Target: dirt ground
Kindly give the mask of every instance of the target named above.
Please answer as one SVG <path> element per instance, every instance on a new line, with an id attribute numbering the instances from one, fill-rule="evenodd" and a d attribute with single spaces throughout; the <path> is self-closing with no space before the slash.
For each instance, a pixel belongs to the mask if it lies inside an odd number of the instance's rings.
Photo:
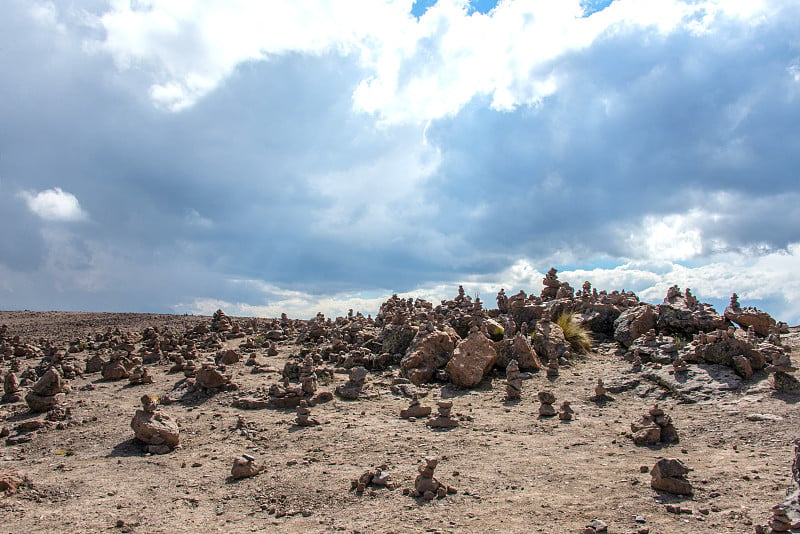
<path id="1" fill-rule="evenodd" d="M 440 383 L 425 387 L 422 404 L 434 406 L 439 398 L 451 399 L 461 426 L 450 430 L 431 430 L 421 421 L 399 419 L 399 412 L 409 401 L 392 393 L 389 386 L 400 371 L 371 372 L 367 380 L 370 399 L 354 401 L 334 400 L 311 408 L 320 426 L 303 428 L 292 425 L 295 410 L 241 410 L 230 406 L 237 391 L 227 391 L 160 408 L 181 425 L 181 447 L 166 455 L 144 454 L 129 425 L 143 393 L 164 398 L 184 376 L 167 373 L 167 365 L 148 365 L 155 382 L 131 387 L 126 380 L 111 383 L 94 374 L 72 380 L 66 402 L 78 423 L 65 429 L 48 428 L 32 432 L 30 442 L 11 445 L 0 441 L 0 470 L 17 469 L 30 483 L 18 494 L 0 499 L 0 531 L 9 533 L 94 532 L 172 533 L 181 532 L 433 532 L 576 533 L 595 518 L 608 523 L 610 533 L 747 533 L 770 518 L 772 506 L 782 502 L 791 483 L 792 442 L 800 436 L 800 397 L 774 393 L 765 374 L 758 374 L 742 389 L 723 393 L 705 403 L 681 404 L 660 387 L 630 370 L 631 365 L 601 346 L 598 351 L 577 359 L 552 382 L 542 372 L 524 376 L 522 401 L 506 403 L 502 372 L 497 372 L 472 391 Z M 168 325 L 180 331 L 209 317 L 155 315 L 0 312 L 0 323 L 25 339 L 73 340 L 112 327 L 140 332 L 145 326 Z M 630 424 L 656 402 L 672 416 L 681 439 L 679 444 L 654 448 L 635 446 L 629 436 Z M 659 457 L 676 457 L 688 464 L 695 495 L 683 498 L 651 490 L 649 470 Z M 402 488 L 410 487 L 425 456 L 439 456 L 436 478 L 457 488 L 458 493 L 428 502 L 403 495 Z M 350 490 L 350 481 L 366 470 L 384 463 L 399 489 L 376 489 L 359 495 Z M 538 416 L 537 393 L 545 387 L 555 392 L 557 404 L 570 399 L 577 416 L 571 423 Z M 278 381 L 281 373 L 251 374 L 241 361 L 231 367 L 240 393 Z M 229 477 L 233 459 L 246 452 L 266 469 L 256 477 L 235 481 Z M 44 417 L 29 413 L 24 403 L 0 405 L 0 428 Z M 597 377 L 609 383 L 631 384 L 604 401 L 591 401 Z M 277 370 L 300 348 L 289 340 L 278 345 L 278 356 L 262 356 Z M 331 391 L 348 376 L 337 373 L 319 386 Z M 794 327 L 788 338 L 797 363 L 800 331 Z M 675 514 L 666 509 L 677 503 L 686 513 Z"/>

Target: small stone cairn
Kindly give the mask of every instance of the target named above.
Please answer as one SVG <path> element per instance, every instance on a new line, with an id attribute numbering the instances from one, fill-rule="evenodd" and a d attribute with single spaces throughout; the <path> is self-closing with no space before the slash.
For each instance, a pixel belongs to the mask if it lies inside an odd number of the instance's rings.
<path id="1" fill-rule="evenodd" d="M 686 476 L 690 470 L 684 463 L 677 459 L 671 458 L 660 458 L 651 470 L 651 487 L 656 490 L 681 495 L 688 495 L 692 494 L 692 487 Z"/>
<path id="2" fill-rule="evenodd" d="M 63 390 L 64 386 L 61 376 L 54 368 L 49 368 L 34 385 L 31 391 L 25 396 L 25 400 L 30 410 L 35 413 L 46 412 L 55 408 L 63 402 L 64 398 Z"/>
<path id="3" fill-rule="evenodd" d="M 570 401 L 563 401 L 558 414 L 560 421 L 570 421 L 574 419 L 575 412 L 570 405 Z"/>
<path id="4" fill-rule="evenodd" d="M 800 381 L 791 374 L 796 372 L 797 368 L 793 366 L 789 354 L 780 354 L 775 357 L 772 364 L 767 367 L 766 371 L 772 374 L 772 384 L 777 392 L 800 390 Z"/>
<path id="5" fill-rule="evenodd" d="M 512 359 L 506 367 L 506 400 L 519 400 L 521 397 L 522 379 L 521 381 L 519 366 L 516 360 Z"/>
<path id="6" fill-rule="evenodd" d="M 416 477 L 413 490 L 406 490 L 403 494 L 409 494 L 413 497 L 418 498 L 423 498 L 427 500 L 432 500 L 435 498 L 442 498 L 448 494 L 454 494 L 458 491 L 450 486 L 443 484 L 434 477 L 434 471 L 438 463 L 438 458 L 432 457 L 428 457 L 418 468 L 419 475 Z"/>
<path id="7" fill-rule="evenodd" d="M 295 425 L 303 427 L 313 426 L 320 425 L 319 421 L 311 417 L 311 413 L 308 404 L 306 400 L 301 400 L 299 404 L 296 408 L 296 414 Z"/>
<path id="8" fill-rule="evenodd" d="M 670 415 L 666 414 L 657 404 L 649 409 L 648 414 L 644 415 L 639 421 L 635 421 L 631 423 L 631 430 L 633 434 L 633 440 L 636 445 L 643 446 L 651 446 L 659 444 L 670 444 L 679 442 L 678 434 L 672 422 Z"/>
<path id="9" fill-rule="evenodd" d="M 559 363 L 557 358 L 553 357 L 548 362 L 546 373 L 547 378 L 554 379 L 558 377 L 560 373 L 559 367 Z"/>
<path id="10" fill-rule="evenodd" d="M 4 394 L 0 402 L 4 403 L 11 403 L 20 402 L 22 399 L 20 382 L 17 377 L 12 371 L 8 371 L 4 378 L 3 385 Z"/>
<path id="11" fill-rule="evenodd" d="M 417 419 L 429 416 L 432 410 L 431 406 L 422 406 L 417 395 L 415 395 L 412 399 L 408 408 L 401 409 L 400 413 L 400 417 L 406 419 Z"/>
<path id="12" fill-rule="evenodd" d="M 335 391 L 342 399 L 355 400 L 361 396 L 368 372 L 366 368 L 362 366 L 357 366 L 350 369 L 348 381 L 341 385 L 336 387 Z"/>
<path id="13" fill-rule="evenodd" d="M 553 393 L 547 390 L 538 392 L 538 398 L 540 402 L 539 414 L 543 417 L 554 417 L 557 413 L 553 405 L 556 399 Z"/>
<path id="14" fill-rule="evenodd" d="M 426 425 L 431 428 L 442 428 L 447 429 L 459 426 L 459 422 L 451 417 L 452 401 L 438 401 L 437 404 L 438 416 L 427 421 Z"/>
<path id="15" fill-rule="evenodd" d="M 159 411 L 156 402 L 148 395 L 143 395 L 141 399 L 142 409 L 136 411 L 131 423 L 136 438 L 145 443 L 147 452 L 155 454 L 164 454 L 169 452 L 179 445 L 180 440 L 179 433 L 179 428 L 176 422 L 167 415 Z"/>
<path id="16" fill-rule="evenodd" d="M 224 374 L 226 369 L 224 365 L 216 365 L 212 362 L 204 362 L 201 367 L 196 373 L 195 378 L 197 386 L 207 389 L 215 389 L 220 388 L 230 383 L 231 379 L 230 375 Z"/>

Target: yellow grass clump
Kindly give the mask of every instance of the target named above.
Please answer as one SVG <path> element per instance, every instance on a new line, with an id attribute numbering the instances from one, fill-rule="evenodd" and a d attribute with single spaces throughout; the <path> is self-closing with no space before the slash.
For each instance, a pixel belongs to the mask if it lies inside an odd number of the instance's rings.
<path id="1" fill-rule="evenodd" d="M 574 312 L 564 312 L 557 318 L 556 322 L 563 332 L 566 340 L 575 352 L 582 353 L 586 353 L 591 350 L 593 342 L 590 331 L 578 321 Z"/>

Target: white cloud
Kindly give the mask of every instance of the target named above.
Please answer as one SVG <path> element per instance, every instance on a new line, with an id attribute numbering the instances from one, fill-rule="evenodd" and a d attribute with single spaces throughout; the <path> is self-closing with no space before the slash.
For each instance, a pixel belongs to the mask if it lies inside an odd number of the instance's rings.
<path id="1" fill-rule="evenodd" d="M 24 191 L 20 193 L 21 198 L 25 201 L 30 211 L 45 220 L 54 221 L 72 222 L 85 220 L 89 217 L 81 208 L 78 200 L 73 194 L 61 190 L 59 187 L 34 193 L 29 191 Z"/>
<path id="2" fill-rule="evenodd" d="M 617 0 L 605 9 L 584 18 L 580 0 L 537 2 L 505 0 L 488 14 L 469 13 L 467 0 L 440 0 L 417 19 L 410 15 L 411 0 L 291 1 L 223 0 L 150 0 L 146 2 L 112 0 L 112 8 L 98 19 L 105 31 L 105 39 L 98 47 L 113 56 L 120 68 L 144 68 L 154 80 L 149 93 L 153 103 L 176 112 L 185 109 L 223 82 L 240 64 L 290 53 L 317 54 L 356 54 L 365 72 L 353 95 L 355 109 L 375 114 L 387 122 L 420 121 L 455 114 L 476 95 L 490 96 L 494 109 L 509 110 L 521 105 L 535 105 L 559 89 L 559 75 L 552 61 L 567 53 L 587 47 L 604 34 L 649 28 L 663 35 L 680 28 L 696 33 L 710 32 L 721 17 L 735 17 L 756 21 L 766 12 L 763 2 L 718 0 L 697 1 L 681 0 Z"/>

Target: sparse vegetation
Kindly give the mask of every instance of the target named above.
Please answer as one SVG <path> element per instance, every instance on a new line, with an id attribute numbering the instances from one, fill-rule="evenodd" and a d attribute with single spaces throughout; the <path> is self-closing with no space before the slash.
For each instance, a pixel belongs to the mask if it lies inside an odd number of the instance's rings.
<path id="1" fill-rule="evenodd" d="M 556 322 L 563 332 L 566 340 L 575 352 L 579 353 L 588 353 L 591 349 L 593 342 L 590 331 L 577 320 L 574 312 L 564 312 L 557 318 Z"/>

